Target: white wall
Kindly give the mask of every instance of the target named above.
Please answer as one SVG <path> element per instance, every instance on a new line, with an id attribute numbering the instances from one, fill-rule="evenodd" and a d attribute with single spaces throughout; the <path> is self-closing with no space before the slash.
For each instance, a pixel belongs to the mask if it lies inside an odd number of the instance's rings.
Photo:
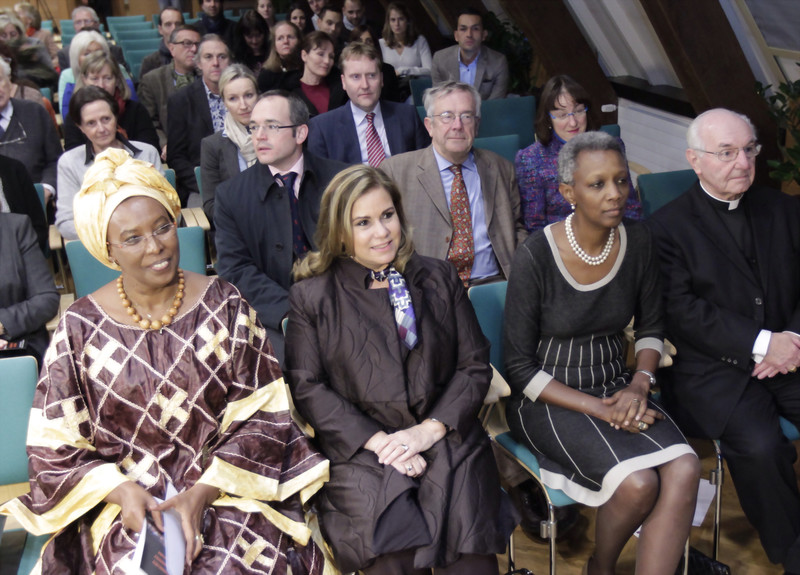
<path id="1" fill-rule="evenodd" d="M 621 136 L 625 144 L 628 160 L 644 166 L 651 172 L 661 172 L 688 169 L 689 166 L 685 158 L 686 142 L 685 137 L 687 129 L 692 119 L 687 117 L 669 113 L 620 98 L 617 118 L 621 128 Z"/>

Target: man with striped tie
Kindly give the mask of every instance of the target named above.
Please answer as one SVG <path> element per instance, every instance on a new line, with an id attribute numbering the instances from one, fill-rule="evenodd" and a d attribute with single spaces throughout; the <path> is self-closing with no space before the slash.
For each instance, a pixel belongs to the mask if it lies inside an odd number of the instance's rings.
<path id="1" fill-rule="evenodd" d="M 430 138 L 413 106 L 380 99 L 383 86 L 380 53 L 371 45 L 354 41 L 343 50 L 340 60 L 342 84 L 350 99 L 349 103 L 312 118 L 309 123 L 308 150 L 316 155 L 352 164 L 365 163 L 377 168 L 386 157 L 427 147 L 430 143 Z"/>

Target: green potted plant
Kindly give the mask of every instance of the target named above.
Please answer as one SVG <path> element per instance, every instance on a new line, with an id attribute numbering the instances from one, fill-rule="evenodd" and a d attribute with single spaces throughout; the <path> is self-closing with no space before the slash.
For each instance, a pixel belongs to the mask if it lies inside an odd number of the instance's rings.
<path id="1" fill-rule="evenodd" d="M 484 26 L 489 33 L 486 45 L 506 56 L 509 68 L 509 92 L 522 95 L 530 94 L 532 87 L 530 73 L 533 57 L 532 49 L 529 41 L 519 29 L 511 23 L 502 21 L 493 12 L 487 12 L 483 18 Z"/>
<path id="2" fill-rule="evenodd" d="M 765 86 L 760 83 L 757 84 L 757 92 L 768 102 L 770 114 L 777 123 L 779 130 L 778 146 L 782 154 L 782 160 L 768 160 L 771 170 L 769 175 L 776 180 L 789 183 L 794 182 L 794 186 L 800 186 L 800 80 L 782 83 L 775 90 L 767 94 L 772 85 Z"/>

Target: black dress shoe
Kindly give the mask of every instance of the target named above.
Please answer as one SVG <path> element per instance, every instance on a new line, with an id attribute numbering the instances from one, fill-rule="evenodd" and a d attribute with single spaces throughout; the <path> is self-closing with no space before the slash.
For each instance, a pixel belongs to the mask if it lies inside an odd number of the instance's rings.
<path id="1" fill-rule="evenodd" d="M 532 480 L 528 480 L 508 490 L 514 505 L 522 517 L 521 526 L 526 535 L 533 541 L 539 543 L 548 543 L 548 538 L 541 538 L 541 522 L 547 519 L 547 505 L 546 498 L 539 484 Z M 557 540 L 561 540 L 574 526 L 579 518 L 578 506 L 555 507 L 555 518 L 557 522 Z"/>

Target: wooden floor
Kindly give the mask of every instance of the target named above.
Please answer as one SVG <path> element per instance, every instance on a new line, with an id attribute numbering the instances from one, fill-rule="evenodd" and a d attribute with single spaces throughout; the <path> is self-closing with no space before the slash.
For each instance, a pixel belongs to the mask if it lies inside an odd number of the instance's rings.
<path id="1" fill-rule="evenodd" d="M 784 569 L 769 562 L 760 544 L 757 534 L 744 516 L 726 466 L 723 487 L 723 502 L 719 560 L 730 566 L 733 575 L 781 575 Z M 575 532 L 569 534 L 569 540 L 557 543 L 557 575 L 580 575 L 583 567 L 593 549 L 595 509 L 582 506 L 580 520 Z M 533 542 L 518 528 L 515 534 L 516 566 L 526 568 L 538 575 L 548 574 L 548 546 Z M 691 545 L 710 556 L 712 551 L 713 503 L 701 527 L 692 528 Z M 636 541 L 634 537 L 624 549 L 617 570 L 617 575 L 632 575 L 635 570 Z M 701 458 L 703 465 L 703 477 L 707 479 L 709 472 L 714 466 L 714 453 L 710 442 L 692 441 L 693 446 Z M 501 573 L 505 572 L 508 557 L 503 556 L 500 560 Z M 796 471 L 800 474 L 800 465 L 796 465 Z"/>
<path id="2" fill-rule="evenodd" d="M 726 469 L 726 474 L 723 486 L 723 501 L 720 560 L 730 566 L 733 575 L 779 575 L 783 573 L 781 568 L 770 563 L 762 549 L 756 533 L 742 513 L 735 490 Z M 594 510 L 583 506 L 579 523 L 566 541 L 559 542 L 557 554 L 557 574 L 562 575 L 579 575 L 593 548 L 594 534 Z M 548 546 L 531 542 L 519 528 L 515 536 L 516 561 L 518 567 L 524 567 L 539 575 L 548 574 Z M 702 526 L 693 528 L 691 536 L 691 545 L 710 555 L 712 547 L 713 503 Z M 636 541 L 632 539 L 625 548 L 618 566 L 618 575 L 634 574 L 635 563 Z M 714 467 L 714 457 L 710 442 L 693 442 L 693 445 L 702 459 L 704 477 L 708 478 L 708 472 Z M 0 502 L 26 491 L 26 485 L 0 487 Z M 3 553 L 0 549 L 0 574 L 11 572 L 8 565 L 3 564 Z M 508 560 L 503 555 L 500 559 L 501 574 L 505 572 Z M 800 463 L 795 468 L 800 474 Z"/>

